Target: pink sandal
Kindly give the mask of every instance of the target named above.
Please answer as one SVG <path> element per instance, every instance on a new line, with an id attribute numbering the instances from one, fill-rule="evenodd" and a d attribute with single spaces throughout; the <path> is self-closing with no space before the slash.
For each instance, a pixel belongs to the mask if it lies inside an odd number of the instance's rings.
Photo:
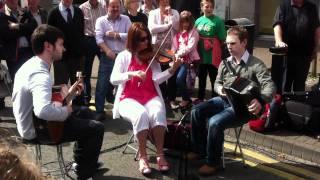
<path id="1" fill-rule="evenodd" d="M 157 159 L 158 170 L 161 172 L 165 172 L 169 171 L 170 167 L 169 169 L 169 164 L 167 162 L 164 157 L 164 154 L 159 154 L 156 159 Z"/>
<path id="2" fill-rule="evenodd" d="M 146 175 L 147 175 L 151 173 L 151 169 L 148 163 L 147 157 L 140 157 L 139 162 L 139 170 L 141 174 Z"/>

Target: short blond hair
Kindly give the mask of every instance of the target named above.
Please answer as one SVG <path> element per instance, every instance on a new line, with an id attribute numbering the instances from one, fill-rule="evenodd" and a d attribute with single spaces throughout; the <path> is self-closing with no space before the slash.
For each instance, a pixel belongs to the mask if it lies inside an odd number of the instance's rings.
<path id="1" fill-rule="evenodd" d="M 215 6 L 215 0 L 201 0 L 200 5 L 201 9 L 204 4 L 205 3 L 209 2 L 210 4 L 211 2 L 213 9 Z"/>
<path id="2" fill-rule="evenodd" d="M 44 180 L 48 179 L 48 178 L 42 175 L 39 168 L 34 163 L 20 159 L 20 157 L 7 148 L 1 148 L 0 151 L 0 179 L 13 180 L 17 179 L 32 180 Z"/>

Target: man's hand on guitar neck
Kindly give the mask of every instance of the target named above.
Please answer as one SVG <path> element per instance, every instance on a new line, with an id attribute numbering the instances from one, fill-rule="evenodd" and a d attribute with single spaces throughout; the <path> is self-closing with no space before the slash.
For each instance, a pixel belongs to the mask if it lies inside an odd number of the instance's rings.
<path id="1" fill-rule="evenodd" d="M 60 88 L 61 86 L 60 93 L 63 98 L 64 99 L 67 95 L 69 93 L 69 89 L 68 85 L 64 84 L 62 84 L 61 83 Z"/>

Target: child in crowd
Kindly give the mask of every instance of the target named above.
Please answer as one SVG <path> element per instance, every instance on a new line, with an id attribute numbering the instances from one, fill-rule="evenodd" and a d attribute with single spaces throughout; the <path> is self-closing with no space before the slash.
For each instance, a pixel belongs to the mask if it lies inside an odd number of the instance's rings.
<path id="1" fill-rule="evenodd" d="M 201 0 L 201 11 L 205 14 L 196 20 L 195 25 L 199 33 L 200 37 L 198 45 L 198 51 L 200 56 L 201 62 L 199 66 L 198 72 L 199 84 L 198 98 L 196 101 L 196 103 L 202 102 L 205 98 L 206 80 L 208 72 L 210 78 L 212 90 L 212 97 L 216 96 L 216 93 L 214 91 L 214 84 L 216 77 L 218 68 L 221 61 L 221 42 L 225 41 L 226 33 L 225 26 L 223 21 L 217 16 L 213 14 L 213 11 L 215 3 L 214 0 Z"/>
<path id="2" fill-rule="evenodd" d="M 0 179 L 5 180 L 21 180 L 19 179 L 28 180 L 43 180 L 52 179 L 54 178 L 43 176 L 40 171 L 39 167 L 38 167 L 33 163 L 26 160 L 20 158 L 17 154 L 12 152 L 9 148 L 1 148 L 0 151 Z"/>
<path id="3" fill-rule="evenodd" d="M 197 51 L 197 46 L 199 38 L 199 35 L 197 31 L 194 27 L 194 19 L 190 11 L 182 11 L 180 14 L 180 19 L 179 32 L 173 37 L 172 44 L 172 49 L 176 54 L 176 56 L 183 58 L 184 63 L 182 64 L 177 72 L 176 81 L 177 87 L 180 91 L 182 98 L 182 102 L 178 105 L 182 108 L 188 107 L 191 103 L 190 95 L 188 91 L 187 84 L 187 73 L 192 63 L 198 62 L 200 59 L 199 55 Z"/>

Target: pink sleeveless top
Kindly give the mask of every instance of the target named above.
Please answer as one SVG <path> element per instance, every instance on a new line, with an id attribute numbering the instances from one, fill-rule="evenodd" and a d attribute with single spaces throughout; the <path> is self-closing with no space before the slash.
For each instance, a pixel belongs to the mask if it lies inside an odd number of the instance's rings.
<path id="1" fill-rule="evenodd" d="M 158 95 L 153 82 L 152 77 L 152 71 L 153 70 L 149 69 L 146 74 L 146 78 L 145 80 L 141 80 L 141 79 L 137 77 L 133 77 L 129 80 L 126 82 L 124 90 L 120 98 L 120 101 L 126 98 L 130 98 L 134 99 L 143 105 L 147 103 L 150 100 Z M 139 64 L 136 59 L 135 57 L 132 57 L 130 64 L 128 68 L 128 71 L 139 71 L 137 70 L 145 71 L 148 65 L 147 63 Z"/>

